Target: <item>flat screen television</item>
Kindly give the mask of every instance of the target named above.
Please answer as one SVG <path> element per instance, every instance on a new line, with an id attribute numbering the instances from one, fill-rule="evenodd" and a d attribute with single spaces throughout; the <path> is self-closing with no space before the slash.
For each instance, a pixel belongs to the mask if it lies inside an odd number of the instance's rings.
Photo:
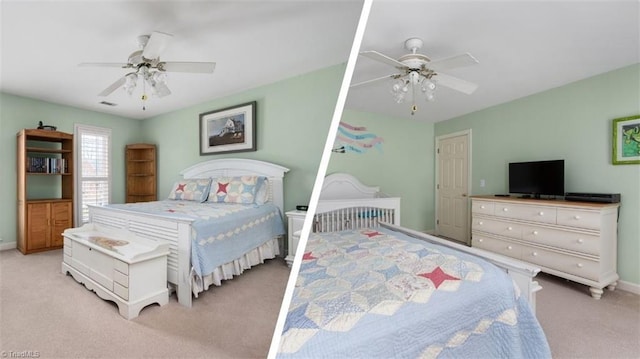
<path id="1" fill-rule="evenodd" d="M 550 160 L 546 161 L 518 162 L 509 163 L 509 193 L 517 194 L 521 194 L 538 198 L 542 196 L 564 196 L 564 160 Z"/>

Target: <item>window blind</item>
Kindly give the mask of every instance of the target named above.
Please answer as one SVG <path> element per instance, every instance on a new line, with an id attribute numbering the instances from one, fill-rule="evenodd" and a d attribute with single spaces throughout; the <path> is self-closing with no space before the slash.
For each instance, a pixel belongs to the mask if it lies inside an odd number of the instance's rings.
<path id="1" fill-rule="evenodd" d="M 76 205 L 77 223 L 82 224 L 89 222 L 88 205 L 104 205 L 110 203 L 111 173 L 111 130 L 107 128 L 80 125 L 76 125 L 75 137 L 76 149 L 77 196 L 78 200 Z"/>

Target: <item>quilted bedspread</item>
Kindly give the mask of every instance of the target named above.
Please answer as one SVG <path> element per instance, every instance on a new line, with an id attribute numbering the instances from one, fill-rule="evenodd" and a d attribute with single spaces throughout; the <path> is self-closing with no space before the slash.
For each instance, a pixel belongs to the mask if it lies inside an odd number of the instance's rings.
<path id="1" fill-rule="evenodd" d="M 162 201 L 108 205 L 110 207 L 164 216 L 192 219 L 192 249 L 191 253 L 193 270 L 198 277 L 210 274 L 216 267 L 231 261 L 256 248 L 275 237 L 285 233 L 284 223 L 279 208 L 271 203 L 262 205 L 248 204 L 212 203 L 211 202 L 199 203 L 191 201 L 166 200 Z"/>
<path id="2" fill-rule="evenodd" d="M 500 269 L 481 259 L 446 247 L 432 244 L 383 228 L 316 234 L 311 234 L 305 251 L 278 353 L 279 358 L 547 358 L 551 355 L 544 333 L 526 301 L 508 275 Z"/>

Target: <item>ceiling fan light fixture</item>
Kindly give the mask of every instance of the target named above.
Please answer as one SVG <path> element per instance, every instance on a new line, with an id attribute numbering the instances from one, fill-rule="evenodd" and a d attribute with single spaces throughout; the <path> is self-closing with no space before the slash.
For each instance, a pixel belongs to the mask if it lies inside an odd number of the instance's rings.
<path id="1" fill-rule="evenodd" d="M 136 73 L 130 73 L 125 76 L 125 82 L 123 86 L 123 87 L 128 94 L 131 96 L 137 85 L 137 81 L 138 77 Z"/>
<path id="2" fill-rule="evenodd" d="M 418 109 L 416 103 L 419 96 L 423 96 L 427 101 L 433 101 L 435 91 L 442 86 L 467 94 L 471 94 L 478 88 L 476 84 L 442 73 L 441 71 L 478 64 L 478 60 L 469 53 L 465 53 L 451 57 L 433 61 L 425 55 L 417 53 L 424 43 L 420 38 L 410 38 L 405 41 L 405 48 L 410 52 L 396 59 L 376 51 L 370 50 L 360 52 L 361 55 L 390 66 L 401 72 L 352 84 L 351 87 L 369 84 L 382 80 L 395 79 L 391 86 L 391 92 L 394 100 L 398 103 L 404 102 L 407 93 L 411 90 L 411 115 L 415 114 Z"/>

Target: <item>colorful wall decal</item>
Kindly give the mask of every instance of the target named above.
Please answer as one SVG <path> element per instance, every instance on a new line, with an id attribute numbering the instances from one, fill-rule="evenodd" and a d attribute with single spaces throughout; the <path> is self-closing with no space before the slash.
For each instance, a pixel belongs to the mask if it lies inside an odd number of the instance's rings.
<path id="1" fill-rule="evenodd" d="M 362 126 L 353 126 L 344 122 L 340 122 L 333 150 L 332 151 L 336 153 L 341 153 L 352 152 L 362 154 L 373 148 L 382 153 L 382 146 L 384 139 L 372 133 L 368 133 L 366 128 Z"/>

